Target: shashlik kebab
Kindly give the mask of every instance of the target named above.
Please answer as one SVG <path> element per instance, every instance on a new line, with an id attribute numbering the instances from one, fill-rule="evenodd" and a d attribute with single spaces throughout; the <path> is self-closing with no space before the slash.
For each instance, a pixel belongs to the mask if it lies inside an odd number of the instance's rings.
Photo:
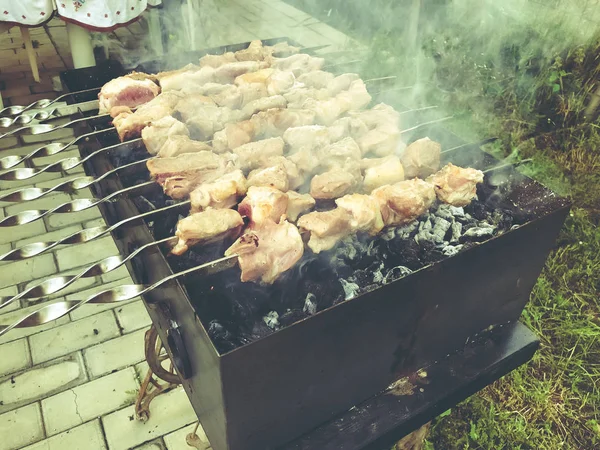
<path id="1" fill-rule="evenodd" d="M 223 55 L 208 55 L 200 59 L 199 65 L 190 64 L 181 69 L 159 73 L 154 75 L 139 73 L 134 73 L 112 80 L 104 85 L 99 94 L 99 105 L 100 113 L 109 113 L 114 117 L 117 113 L 119 107 L 127 107 L 132 108 L 142 105 L 158 95 L 161 91 L 181 90 L 187 87 L 195 88 L 210 83 L 231 83 L 239 75 L 249 72 L 255 72 L 269 67 L 299 75 L 306 72 L 321 69 L 325 60 L 305 54 L 297 54 L 284 58 L 275 58 L 273 54 L 285 49 L 288 54 L 298 50 L 284 43 L 271 47 L 262 45 L 261 41 L 253 41 L 248 49 L 233 53 L 227 53 Z"/>

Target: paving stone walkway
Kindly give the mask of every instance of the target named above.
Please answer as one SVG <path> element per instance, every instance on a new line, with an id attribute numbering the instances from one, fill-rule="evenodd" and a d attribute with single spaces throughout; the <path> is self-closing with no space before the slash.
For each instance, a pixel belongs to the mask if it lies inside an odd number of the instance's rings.
<path id="1" fill-rule="evenodd" d="M 179 388 L 156 398 L 152 404 L 150 420 L 145 423 L 134 420 L 134 402 L 147 366 L 144 361 L 143 342 L 150 320 L 139 298 L 122 305 L 87 305 L 56 321 L 42 327 L 17 329 L 0 338 L 0 450 L 92 450 L 109 449 L 180 450 L 189 449 L 184 437 L 193 429 L 196 417 L 184 392 Z M 352 43 L 347 36 L 310 16 L 278 0 L 219 1 L 220 9 L 200 12 L 218 32 L 202 34 L 207 46 L 286 36 L 305 46 L 332 44 L 332 48 L 342 48 Z M 0 89 L 5 105 L 26 105 L 36 100 L 57 97 L 55 79 L 60 71 L 73 67 L 64 22 L 54 18 L 44 27 L 31 30 L 40 67 L 41 83 L 34 82 L 18 29 L 14 28 L 0 36 Z M 74 274 L 86 266 L 104 257 L 118 254 L 111 236 L 85 244 L 62 248 L 19 262 L 0 262 L 0 296 L 11 296 L 49 277 Z M 85 228 L 105 224 L 96 208 L 81 213 L 53 215 L 23 226 L 0 229 L 0 254 L 33 242 L 55 240 Z M 45 303 L 81 299 L 97 291 L 132 282 L 126 269 L 122 268 L 104 276 L 82 279 L 47 299 Z M 73 130 L 66 129 L 43 135 L 1 138 L 0 143 L 0 158 L 10 155 L 24 155 L 49 142 L 68 142 L 73 139 Z M 0 203 L 0 218 L 28 209 L 47 209 L 74 198 L 90 198 L 91 191 L 79 191 L 75 194 L 58 193 L 22 204 Z M 0 182 L 1 195 L 22 187 L 47 187 L 82 174 L 80 168 L 64 173 L 46 173 L 28 180 Z M 135 23 L 108 35 L 109 48 L 127 56 L 129 42 L 144 42 L 147 27 Z M 16 319 L 39 308 L 39 304 L 21 300 L 0 311 L 0 325 L 10 324 Z M 72 150 L 50 157 L 36 159 L 36 164 L 44 165 L 66 157 L 80 155 L 75 145 Z"/>

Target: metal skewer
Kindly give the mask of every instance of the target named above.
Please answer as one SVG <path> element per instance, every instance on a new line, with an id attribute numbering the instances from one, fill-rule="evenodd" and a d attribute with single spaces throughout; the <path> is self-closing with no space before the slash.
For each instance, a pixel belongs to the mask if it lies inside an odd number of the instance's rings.
<path id="1" fill-rule="evenodd" d="M 153 215 L 182 207 L 190 204 L 192 202 L 188 201 L 178 203 L 127 218 L 120 221 L 109 227 L 105 226 L 100 226 L 81 230 L 59 240 L 33 243 L 10 251 L 5 254 L 0 256 L 0 261 L 16 261 L 30 258 L 36 256 L 52 249 L 59 245 L 86 243 L 99 238 L 110 233 L 120 227 L 130 222 L 152 216 Z"/>
<path id="2" fill-rule="evenodd" d="M 81 278 L 89 278 L 104 275 L 120 267 L 143 251 L 151 247 L 160 245 L 177 239 L 177 237 L 169 237 L 164 239 L 146 244 L 140 247 L 126 257 L 120 255 L 108 257 L 84 269 L 76 275 L 51 278 L 37 284 L 13 296 L 0 297 L 0 310 L 13 302 L 22 299 L 35 299 L 51 295 L 67 287 L 76 281 Z"/>
<path id="3" fill-rule="evenodd" d="M 101 118 L 110 117 L 110 114 L 98 114 L 98 115 L 76 119 L 60 125 L 42 124 L 38 124 L 21 127 L 15 129 L 0 135 L 0 139 L 6 137 L 17 134 L 21 134 L 26 133 L 33 135 L 44 134 L 71 126 L 77 123 Z"/>
<path id="4" fill-rule="evenodd" d="M 87 199 L 77 199 L 63 203 L 49 210 L 25 210 L 0 220 L 0 227 L 9 227 L 27 224 L 43 218 L 49 215 L 57 213 L 61 214 L 70 213 L 74 213 L 83 211 L 103 203 L 111 201 L 117 197 L 130 192 L 155 184 L 154 180 L 125 188 L 114 192 L 101 199 L 85 198 Z"/>
<path id="5" fill-rule="evenodd" d="M 100 87 L 63 94 L 53 100 L 47 99 L 42 99 L 32 103 L 27 106 L 10 106 L 0 110 L 0 116 L 14 116 L 22 113 L 32 109 L 43 109 L 48 107 L 69 97 L 82 94 L 95 92 L 100 90 Z"/>
<path id="6" fill-rule="evenodd" d="M 75 157 L 66 158 L 50 164 L 39 169 L 27 168 L 21 168 L 11 169 L 0 174 L 0 180 L 5 181 L 11 181 L 28 179 L 46 172 L 61 172 L 70 170 L 84 163 L 93 157 L 104 152 L 120 148 L 126 148 L 138 144 L 142 142 L 141 137 L 133 140 L 113 145 L 114 146 L 105 147 L 94 152 L 83 158 Z"/>
<path id="7" fill-rule="evenodd" d="M 34 200 L 54 192 L 60 192 L 71 193 L 78 190 L 86 188 L 122 170 L 147 162 L 151 158 L 147 158 L 142 160 L 133 162 L 116 168 L 106 172 L 100 176 L 96 178 L 89 176 L 80 177 L 61 183 L 50 188 L 26 188 L 15 191 L 0 197 L 0 201 L 11 202 L 17 202 Z"/>
<path id="8" fill-rule="evenodd" d="M 221 271 L 235 266 L 237 262 L 237 255 L 232 255 L 173 274 L 162 279 L 151 285 L 124 285 L 92 295 L 86 299 L 77 301 L 64 301 L 58 302 L 45 306 L 40 309 L 29 314 L 10 325 L 0 325 L 0 337 L 14 328 L 27 328 L 42 325 L 62 317 L 81 306 L 88 303 L 101 304 L 121 302 L 130 300 L 138 296 L 157 288 L 165 283 L 180 277 L 196 272 L 200 272 L 207 275 L 213 273 Z"/>
<path id="9" fill-rule="evenodd" d="M 68 116 L 78 112 L 85 112 L 99 109 L 98 99 L 93 101 L 85 102 L 74 105 L 56 107 L 50 110 L 32 110 L 28 113 L 24 113 L 14 117 L 4 117 L 0 118 L 0 127 L 6 128 L 16 124 L 21 125 L 25 125 L 37 120 L 39 122 Z"/>
<path id="10" fill-rule="evenodd" d="M 39 148 L 24 156 L 11 155 L 0 158 L 0 170 L 9 169 L 30 159 L 40 157 L 52 156 L 66 150 L 73 145 L 82 140 L 86 140 L 93 136 L 113 131 L 112 127 L 107 129 L 95 131 L 77 137 L 68 143 L 67 144 L 59 143 L 53 143 L 47 144 Z"/>

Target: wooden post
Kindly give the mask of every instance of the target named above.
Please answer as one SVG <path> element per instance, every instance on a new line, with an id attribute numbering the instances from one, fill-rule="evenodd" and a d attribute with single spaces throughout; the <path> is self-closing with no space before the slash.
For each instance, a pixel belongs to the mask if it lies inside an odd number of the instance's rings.
<path id="1" fill-rule="evenodd" d="M 67 23 L 66 28 L 67 28 L 69 43 L 73 60 L 74 68 L 92 67 L 96 65 L 91 39 L 89 31 L 77 25 L 71 23 Z"/>
<path id="2" fill-rule="evenodd" d="M 20 27 L 21 36 L 24 42 L 33 76 L 34 80 L 39 83 L 40 79 L 36 56 L 35 51 L 32 44 L 30 33 L 28 28 L 24 27 Z"/>

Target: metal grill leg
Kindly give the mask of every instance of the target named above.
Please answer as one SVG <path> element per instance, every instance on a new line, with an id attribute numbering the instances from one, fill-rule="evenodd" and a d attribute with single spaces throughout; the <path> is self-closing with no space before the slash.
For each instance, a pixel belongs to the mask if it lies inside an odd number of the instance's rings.
<path id="1" fill-rule="evenodd" d="M 179 376 L 175 373 L 172 363 L 170 365 L 170 370 L 165 370 L 161 363 L 169 358 L 164 349 L 157 332 L 153 325 L 145 334 L 145 354 L 149 367 L 148 371 L 141 385 L 140 390 L 135 405 L 135 410 L 136 418 L 141 421 L 148 421 L 150 414 L 150 404 L 155 397 L 176 387 L 180 382 Z M 158 380 L 165 381 L 161 384 Z"/>

